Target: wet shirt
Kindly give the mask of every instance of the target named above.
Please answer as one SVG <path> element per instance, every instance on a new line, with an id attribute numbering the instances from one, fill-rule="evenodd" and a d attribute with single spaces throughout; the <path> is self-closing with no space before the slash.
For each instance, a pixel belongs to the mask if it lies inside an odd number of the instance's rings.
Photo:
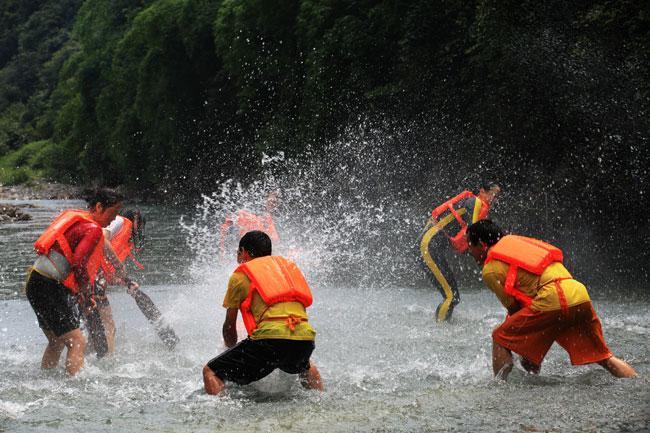
<path id="1" fill-rule="evenodd" d="M 306 320 L 296 324 L 294 332 L 290 330 L 284 320 L 259 320 L 262 318 L 266 319 L 275 317 L 282 318 L 290 315 L 301 318 L 307 319 L 307 314 L 303 305 L 298 302 L 286 302 L 275 304 L 269 307 L 265 304 L 260 296 L 256 292 L 251 299 L 251 311 L 258 325 L 249 338 L 254 339 L 276 339 L 305 340 L 314 341 L 316 333 Z M 234 272 L 230 278 L 222 307 L 229 308 L 240 308 L 241 303 L 247 298 L 250 288 L 250 280 L 244 273 Z"/>
<path id="2" fill-rule="evenodd" d="M 568 307 L 590 301 L 586 287 L 578 281 L 574 280 L 562 263 L 556 262 L 548 266 L 540 276 L 522 269 L 518 269 L 515 287 L 527 295 L 533 297 L 531 308 L 540 311 L 550 311 L 562 309 L 554 280 L 564 278 L 560 282 Z M 488 288 L 493 291 L 502 304 L 509 310 L 516 306 L 516 300 L 504 292 L 504 285 L 509 268 L 509 264 L 499 260 L 492 260 L 483 267 L 482 274 L 483 279 Z"/>
<path id="3" fill-rule="evenodd" d="M 460 201 L 454 205 L 454 209 L 461 215 L 461 218 L 468 226 L 478 221 L 481 210 L 485 204 L 477 197 L 469 197 Z M 453 236 L 457 234 L 461 229 L 460 223 L 453 217 L 450 222 L 444 226 L 444 230 L 448 235 Z M 439 222 L 441 220 L 451 213 L 447 210 L 438 217 Z"/>

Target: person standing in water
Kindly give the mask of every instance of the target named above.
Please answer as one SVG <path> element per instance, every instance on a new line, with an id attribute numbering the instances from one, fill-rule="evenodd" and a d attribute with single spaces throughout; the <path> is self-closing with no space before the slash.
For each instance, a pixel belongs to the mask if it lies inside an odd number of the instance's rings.
<path id="1" fill-rule="evenodd" d="M 124 263 L 129 256 L 138 268 L 143 269 L 142 265 L 135 259 L 133 253 L 141 251 L 144 245 L 144 233 L 145 219 L 139 210 L 128 209 L 120 214 L 104 229 L 105 247 L 104 253 L 105 258 L 95 280 L 94 287 L 95 297 L 101 320 L 101 326 L 94 328 L 91 320 L 89 323 L 89 339 L 99 357 L 113 353 L 115 346 L 115 325 L 112 314 L 112 309 L 106 291 L 108 285 L 115 284 L 125 285 L 130 294 L 134 291 L 139 289 L 139 285 L 134 281 L 128 278 Z"/>
<path id="2" fill-rule="evenodd" d="M 260 231 L 250 231 L 241 238 L 237 255 L 239 266 L 230 278 L 223 305 L 227 309 L 222 331 L 224 343 L 229 349 L 208 362 L 203 369 L 204 388 L 209 395 L 217 395 L 224 389 L 226 381 L 244 385 L 261 379 L 278 368 L 290 374 L 298 374 L 303 388 L 322 390 L 323 386 L 319 372 L 310 357 L 315 347 L 315 332 L 309 323 L 306 308 L 312 304 L 312 295 L 304 276 L 293 262 L 280 256 L 272 256 L 272 243 L 268 235 Z M 249 337 L 237 344 L 236 321 L 240 310 Z"/>
<path id="3" fill-rule="evenodd" d="M 466 253 L 468 247 L 465 235 L 468 225 L 486 218 L 491 204 L 501 189 L 495 182 L 485 182 L 481 185 L 478 196 L 469 191 L 464 191 L 434 209 L 419 239 L 419 252 L 424 266 L 433 284 L 437 286 L 444 299 L 436 308 L 436 318 L 438 322 L 447 321 L 451 318 L 454 308 L 460 301 L 459 291 L 453 271 L 445 256 L 450 247 L 457 253 Z"/>
<path id="4" fill-rule="evenodd" d="M 277 207 L 277 192 L 270 192 L 267 197 L 264 212 L 258 215 L 242 208 L 232 215 L 227 215 L 223 223 L 220 228 L 220 241 L 219 248 L 221 260 L 225 260 L 226 255 L 230 245 L 234 248 L 245 233 L 256 230 L 265 232 L 275 244 L 279 241 L 279 236 L 276 229 L 273 218 L 273 213 Z"/>
<path id="5" fill-rule="evenodd" d="M 48 340 L 42 359 L 41 366 L 44 370 L 57 367 L 62 350 L 67 347 L 65 367 L 66 373 L 71 376 L 76 374 L 83 366 L 86 341 L 80 329 L 80 319 L 78 304 L 89 314 L 97 309 L 93 291 L 93 283 L 103 259 L 104 239 L 102 228 L 107 226 L 116 216 L 121 206 L 122 196 L 106 188 L 87 193 L 88 210 L 64 210 L 35 242 L 34 246 L 38 256 L 29 273 L 26 285 L 26 294 L 31 306 L 35 313 L 40 327 Z"/>
<path id="6" fill-rule="evenodd" d="M 626 378 L 636 376 L 635 370 L 628 364 L 611 353 L 604 340 L 600 321 L 594 310 L 585 286 L 574 278 L 562 264 L 563 256 L 561 249 L 536 239 L 506 234 L 490 220 L 482 220 L 468 227 L 469 252 L 482 268 L 482 277 L 488 288 L 494 292 L 509 314 L 505 321 L 492 332 L 493 348 L 492 358 L 494 375 L 505 380 L 513 367 L 512 351 L 522 356 L 522 367 L 533 374 L 539 373 L 543 359 L 555 341 L 567 351 L 573 365 L 597 363 L 616 377 Z"/>

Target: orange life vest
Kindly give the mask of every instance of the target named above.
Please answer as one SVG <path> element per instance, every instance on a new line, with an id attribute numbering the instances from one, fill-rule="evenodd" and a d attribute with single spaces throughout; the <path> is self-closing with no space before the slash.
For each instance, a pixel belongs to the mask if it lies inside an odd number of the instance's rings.
<path id="1" fill-rule="evenodd" d="M 236 224 L 239 230 L 240 237 L 250 231 L 257 230 L 265 232 L 273 241 L 277 241 L 279 237 L 276 231 L 271 215 L 259 216 L 245 210 L 241 210 L 237 211 Z"/>
<path id="2" fill-rule="evenodd" d="M 452 214 L 459 224 L 461 228 L 454 236 L 447 235 L 453 248 L 460 253 L 464 253 L 468 248 L 468 242 L 466 238 L 466 234 L 468 225 L 463 219 L 454 206 L 461 201 L 472 197 L 481 202 L 481 207 L 477 220 L 481 220 L 486 218 L 489 211 L 489 204 L 483 201 L 470 191 L 466 190 L 440 205 L 432 211 L 432 217 L 438 219 L 444 212 L 448 211 Z"/>
<path id="3" fill-rule="evenodd" d="M 510 265 L 504 287 L 505 293 L 515 298 L 518 302 L 524 306 L 529 306 L 532 302 L 533 298 L 520 291 L 515 285 L 517 273 L 517 269 L 521 268 L 536 275 L 541 275 L 544 271 L 552 262 L 563 262 L 563 254 L 560 249 L 552 245 L 537 239 L 514 235 L 506 235 L 489 249 L 485 263 L 495 260 L 500 260 Z"/>
<path id="4" fill-rule="evenodd" d="M 132 233 L 133 223 L 130 219 L 119 216 L 116 218 L 122 218 L 123 222 L 119 230 L 110 240 L 111 245 L 116 254 L 117 257 L 122 264 L 129 256 L 136 266 L 141 269 L 145 269 L 143 265 L 139 263 L 132 253 L 134 246 L 132 240 Z M 115 275 L 115 268 L 108 260 L 104 260 L 102 266 L 103 271 L 109 276 Z"/>
<path id="5" fill-rule="evenodd" d="M 240 265 L 235 272 L 243 272 L 250 279 L 250 289 L 246 299 L 242 303 L 240 308 L 245 326 L 250 336 L 258 325 L 250 309 L 253 295 L 257 293 L 268 307 L 281 302 L 299 302 L 306 308 L 312 304 L 313 300 L 311 291 L 303 275 L 294 262 L 279 256 L 266 256 L 257 258 Z M 287 316 L 286 318 L 275 318 L 273 319 L 286 319 L 288 325 L 292 330 L 296 322 L 296 318 Z"/>
<path id="6" fill-rule="evenodd" d="M 73 252 L 64 234 L 73 224 L 83 221 L 92 223 L 100 227 L 92 218 L 89 212 L 77 210 L 65 210 L 58 216 L 35 242 L 34 247 L 37 253 L 41 255 L 48 255 L 52 246 L 57 242 L 67 262 L 71 265 L 73 261 Z M 103 256 L 104 238 L 102 233 L 101 238 L 87 261 L 86 270 L 90 281 L 94 281 L 98 269 L 102 266 Z M 66 277 L 61 283 L 70 290 L 74 294 L 78 293 L 80 288 L 74 274 L 71 270 Z"/>

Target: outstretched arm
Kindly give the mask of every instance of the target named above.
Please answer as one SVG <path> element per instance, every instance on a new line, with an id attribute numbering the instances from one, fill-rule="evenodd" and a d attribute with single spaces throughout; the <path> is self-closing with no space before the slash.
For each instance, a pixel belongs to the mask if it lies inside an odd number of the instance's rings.
<path id="1" fill-rule="evenodd" d="M 237 337 L 236 322 L 238 311 L 238 309 L 234 308 L 228 308 L 226 313 L 226 317 L 223 325 L 222 332 L 224 343 L 229 348 L 234 346 L 237 342 Z"/>

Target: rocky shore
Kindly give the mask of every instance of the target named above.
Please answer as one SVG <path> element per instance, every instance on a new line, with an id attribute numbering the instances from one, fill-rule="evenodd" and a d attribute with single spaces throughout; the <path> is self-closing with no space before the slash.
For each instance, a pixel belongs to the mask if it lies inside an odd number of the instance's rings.
<path id="1" fill-rule="evenodd" d="M 8 186 L 0 185 L 0 200 L 27 200 L 50 199 L 72 199 L 79 198 L 81 188 L 76 186 L 58 183 L 42 182 L 33 182 L 35 183 Z"/>
<path id="2" fill-rule="evenodd" d="M 26 221 L 31 219 L 31 215 L 21 210 L 26 207 L 33 207 L 33 205 L 25 204 L 14 204 L 6 202 L 16 200 L 60 199 L 71 199 L 78 198 L 81 190 L 79 187 L 63 184 L 43 182 L 39 182 L 26 185 L 22 185 L 8 186 L 0 185 L 0 200 L 5 203 L 0 203 L 0 223 L 5 222 Z"/>

